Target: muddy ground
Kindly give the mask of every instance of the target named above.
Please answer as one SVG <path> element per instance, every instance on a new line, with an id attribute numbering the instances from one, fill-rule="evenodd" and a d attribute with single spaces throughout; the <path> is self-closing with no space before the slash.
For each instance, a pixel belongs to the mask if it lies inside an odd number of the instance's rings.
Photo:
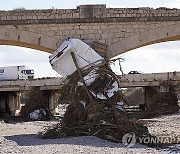
<path id="1" fill-rule="evenodd" d="M 0 120 L 0 153 L 4 154 L 9 153 L 41 153 L 51 154 L 54 153 L 114 153 L 170 153 L 180 153 L 180 144 L 172 145 L 167 146 L 169 147 L 160 148 L 154 147 L 154 148 L 139 144 L 135 144 L 135 145 L 129 148 L 122 143 L 115 143 L 101 139 L 91 136 L 75 137 L 56 139 L 41 139 L 37 137 L 37 133 L 42 130 L 43 126 L 51 125 L 57 123 L 57 121 L 45 121 L 23 122 L 17 122 Z M 142 119 L 138 121 L 147 126 L 151 134 L 156 135 L 175 136 L 180 138 L 180 113 L 162 116 L 150 119 Z"/>

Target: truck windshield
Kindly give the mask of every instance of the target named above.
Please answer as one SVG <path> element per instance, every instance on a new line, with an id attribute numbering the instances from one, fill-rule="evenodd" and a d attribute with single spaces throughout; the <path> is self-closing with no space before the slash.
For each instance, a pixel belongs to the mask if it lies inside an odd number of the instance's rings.
<path id="1" fill-rule="evenodd" d="M 26 70 L 26 74 L 34 74 L 34 70 Z"/>

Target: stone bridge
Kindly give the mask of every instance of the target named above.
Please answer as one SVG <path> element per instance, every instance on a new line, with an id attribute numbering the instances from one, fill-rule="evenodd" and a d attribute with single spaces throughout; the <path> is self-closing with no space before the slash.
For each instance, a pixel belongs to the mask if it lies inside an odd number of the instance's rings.
<path id="1" fill-rule="evenodd" d="M 156 43 L 175 40 L 180 40 L 180 10 L 178 9 L 159 8 L 155 9 L 149 8 L 106 8 L 106 5 L 81 5 L 74 9 L 59 9 L 37 10 L 30 10 L 18 9 L 10 11 L 0 11 L 0 45 L 12 45 L 26 47 L 41 50 L 45 52 L 53 53 L 64 40 L 71 37 L 78 38 L 91 45 L 92 45 L 94 41 L 99 41 L 108 45 L 108 50 L 107 54 L 108 58 L 111 58 L 127 51 L 144 46 Z"/>

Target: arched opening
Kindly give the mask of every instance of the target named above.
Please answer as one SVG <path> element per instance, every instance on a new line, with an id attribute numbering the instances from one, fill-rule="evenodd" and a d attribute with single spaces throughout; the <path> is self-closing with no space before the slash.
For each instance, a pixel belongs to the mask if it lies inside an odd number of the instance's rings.
<path id="1" fill-rule="evenodd" d="M 180 60 L 179 62 L 180 56 L 180 42 L 178 41 L 171 41 L 169 42 L 164 42 L 151 45 L 132 50 L 123 54 L 119 55 L 120 57 L 124 58 L 124 62 L 121 62 L 124 73 L 126 74 L 131 71 L 137 71 L 145 73 L 154 73 L 167 72 L 180 71 Z M 116 73 L 120 73 L 118 64 L 116 64 L 116 66 L 112 68 Z"/>
<path id="2" fill-rule="evenodd" d="M 0 28 L 0 45 L 11 45 L 15 46 L 26 47 L 28 48 L 40 50 L 45 52 L 52 53 L 56 50 L 59 44 L 59 40 L 57 38 L 51 37 L 44 35 L 31 32 L 15 29 L 4 28 Z"/>
<path id="3" fill-rule="evenodd" d="M 146 46 L 129 51 L 123 54 L 119 55 L 119 57 L 124 58 L 124 60 L 121 64 L 122 69 L 125 74 L 129 74 L 131 71 L 138 72 L 143 74 L 152 73 L 175 72 L 179 72 L 180 70 L 180 41 L 171 41 L 167 42 L 163 42 L 151 45 Z M 128 102 L 132 102 L 131 106 L 132 105 L 139 105 L 144 104 L 144 96 L 146 96 L 141 94 L 146 90 L 140 87 L 135 88 L 133 87 L 134 88 L 129 88 L 125 89 L 125 95 Z M 116 74 L 121 74 L 120 69 L 118 63 L 116 63 L 116 65 L 111 67 Z M 170 93 L 163 92 L 162 93 L 158 93 L 160 98 L 161 97 L 165 96 Z M 179 94 L 178 89 L 180 88 L 177 86 L 175 86 L 175 90 L 178 99 Z"/>
<path id="4" fill-rule="evenodd" d="M 34 70 L 35 74 L 34 73 L 35 78 L 50 77 L 55 77 L 59 76 L 52 68 L 50 65 L 48 56 L 49 58 L 50 53 L 44 52 L 39 50 L 31 49 L 23 47 L 11 46 L 4 45 L 0 45 L 0 66 L 11 66 L 24 65 Z"/>
<path id="5" fill-rule="evenodd" d="M 29 68 L 34 70 L 34 78 L 53 77 L 59 77 L 59 74 L 55 71 L 52 68 L 49 62 L 49 57 L 50 53 L 45 52 L 37 50 L 27 48 L 23 47 L 0 45 L 0 67 L 11 66 L 19 66 L 24 65 Z M 12 91 L 0 91 L 0 116 L 8 116 L 16 111 L 15 109 L 19 108 L 20 110 L 20 107 L 16 105 L 19 105 L 23 106 L 24 101 L 22 100 L 26 93 L 25 91 L 21 91 L 19 96 L 17 92 L 14 93 L 14 96 Z M 8 71 L 10 76 L 12 76 L 11 72 Z M 20 99 L 18 102 L 18 98 Z M 14 103 L 18 104 L 14 105 Z"/>

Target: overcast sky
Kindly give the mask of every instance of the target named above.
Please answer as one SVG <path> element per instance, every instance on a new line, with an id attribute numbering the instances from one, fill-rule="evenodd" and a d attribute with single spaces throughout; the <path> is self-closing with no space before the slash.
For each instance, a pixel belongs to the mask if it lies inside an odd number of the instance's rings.
<path id="1" fill-rule="evenodd" d="M 125 60 L 122 65 L 125 73 L 127 73 L 132 70 L 142 71 L 146 73 L 158 72 L 175 71 L 180 71 L 180 41 L 175 41 L 173 42 L 168 42 L 156 44 L 144 47 L 130 51 L 122 55 Z M 125 7 L 147 7 L 156 8 L 161 7 L 176 8 L 180 8 L 180 0 L 111 0 L 113 1 L 105 0 L 87 0 L 89 1 L 81 0 L 65 0 L 67 1 L 59 0 L 10 0 L 8 1 L 0 0 L 0 10 L 10 10 L 22 7 L 26 9 L 46 9 L 51 8 L 64 9 L 64 8 L 68 9 L 75 8 L 79 5 L 88 4 L 106 4 L 106 7 L 118 7 L 116 8 Z M 0 45 L 0 66 L 19 65 L 25 65 L 34 69 L 36 77 L 59 76 L 51 67 L 49 63 L 49 59 L 48 58 L 50 54 L 44 52 L 20 47 L 6 46 Z M 115 71 L 119 71 L 117 66 Z"/>

